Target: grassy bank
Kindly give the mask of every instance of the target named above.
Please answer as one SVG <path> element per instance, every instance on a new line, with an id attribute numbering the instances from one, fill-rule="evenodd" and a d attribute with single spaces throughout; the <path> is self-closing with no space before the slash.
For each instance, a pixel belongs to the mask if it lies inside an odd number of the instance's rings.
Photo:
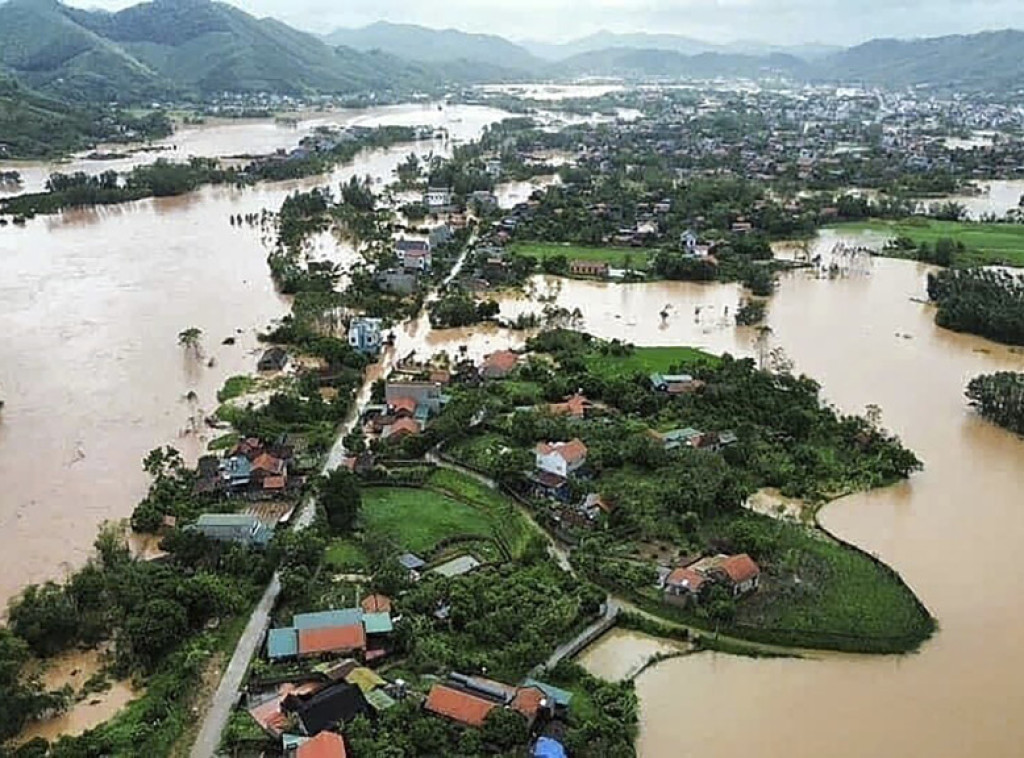
<path id="1" fill-rule="evenodd" d="M 569 244 L 524 242 L 511 245 L 511 250 L 517 254 L 535 257 L 540 261 L 559 255 L 565 256 L 568 261 L 581 260 L 603 262 L 617 268 L 624 268 L 628 259 L 632 268 L 641 269 L 645 268 L 650 251 L 641 248 L 619 247 L 587 247 Z"/>
<path id="2" fill-rule="evenodd" d="M 366 528 L 388 535 L 406 550 L 417 553 L 430 551 L 442 540 L 453 536 L 469 534 L 487 536 L 491 534 L 491 521 L 485 513 L 468 505 L 430 490 L 407 488 L 370 488 L 363 494 L 362 519 Z"/>
<path id="3" fill-rule="evenodd" d="M 838 231 L 870 231 L 897 237 L 905 237 L 917 244 L 926 243 L 933 246 L 940 239 L 946 238 L 963 243 L 967 251 L 957 257 L 957 265 L 965 266 L 988 265 L 1003 265 L 1024 267 L 1024 225 L 996 223 L 956 222 L 917 218 L 898 221 L 875 220 L 837 225 L 832 228 Z M 893 257 L 912 257 L 913 250 L 906 253 L 892 251 Z"/>
<path id="4" fill-rule="evenodd" d="M 588 370 L 607 380 L 627 376 L 631 376 L 637 372 L 648 373 L 669 373 L 674 367 L 696 363 L 716 364 L 719 359 L 715 356 L 693 347 L 636 347 L 627 355 L 606 354 L 596 351 L 590 352 L 585 359 Z"/>

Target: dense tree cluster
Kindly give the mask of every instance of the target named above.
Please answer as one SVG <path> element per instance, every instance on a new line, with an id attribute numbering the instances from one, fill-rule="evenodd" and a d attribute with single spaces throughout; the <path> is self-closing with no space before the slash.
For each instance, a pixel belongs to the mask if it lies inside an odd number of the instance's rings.
<path id="1" fill-rule="evenodd" d="M 436 328 L 455 328 L 473 325 L 496 317 L 500 310 L 498 303 L 492 300 L 486 300 L 478 303 L 469 295 L 464 292 L 456 290 L 451 290 L 443 296 L 429 305 L 428 310 L 431 325 Z"/>
<path id="2" fill-rule="evenodd" d="M 971 269 L 967 270 L 945 270 L 928 276 L 928 296 L 938 307 L 935 320 L 938 325 L 956 331 L 972 333 L 1010 345 L 1024 345 L 1024 278 L 1001 270 Z"/>
<path id="3" fill-rule="evenodd" d="M 979 375 L 971 380 L 966 390 L 966 395 L 972 405 L 985 418 L 1015 433 L 1024 435 L 1024 373 L 1008 372 L 998 372 L 993 374 Z"/>

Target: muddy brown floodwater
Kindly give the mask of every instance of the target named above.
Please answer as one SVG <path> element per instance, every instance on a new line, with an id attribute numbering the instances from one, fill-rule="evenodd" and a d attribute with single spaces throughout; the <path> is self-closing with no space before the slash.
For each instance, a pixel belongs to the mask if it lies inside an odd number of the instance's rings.
<path id="1" fill-rule="evenodd" d="M 869 402 L 883 407 L 885 423 L 922 457 L 926 469 L 908 482 L 883 490 L 849 497 L 828 506 L 821 515 L 827 526 L 896 567 L 940 621 L 940 631 L 918 654 L 900 657 L 826 655 L 820 660 L 755 660 L 708 653 L 669 661 L 645 672 L 636 682 L 643 710 L 639 752 L 646 757 L 761 755 L 794 758 L 817 756 L 1020 756 L 1024 742 L 1024 725 L 1018 715 L 1024 705 L 1024 648 L 1019 641 L 1024 628 L 1024 574 L 1018 567 L 1019 546 L 1024 538 L 1024 441 L 977 418 L 965 405 L 962 388 L 974 374 L 999 370 L 1024 370 L 1022 354 L 986 341 L 941 330 L 934 325 L 932 309 L 910 299 L 922 296 L 927 268 L 912 262 L 878 259 L 869 275 L 829 281 L 798 273 L 785 277 L 768 310 L 774 337 L 801 370 L 821 381 L 826 398 L 848 412 L 861 412 Z M 656 320 L 632 310 L 635 328 L 604 313 L 613 300 L 602 287 L 572 284 L 588 328 L 604 337 L 623 337 L 638 341 L 645 324 L 649 345 L 662 342 Z M 832 248 L 832 236 L 818 242 L 822 252 Z"/>
<path id="2" fill-rule="evenodd" d="M 172 444 L 194 459 L 209 435 L 182 434 L 216 408 L 216 392 L 228 376 L 255 370 L 258 331 L 287 312 L 288 303 L 274 292 L 266 262 L 266 249 L 256 228 L 230 226 L 228 216 L 277 209 L 286 195 L 296 189 L 338 183 L 356 174 L 386 180 L 408 152 L 444 154 L 451 148 L 448 141 L 432 140 L 365 154 L 326 177 L 242 189 L 206 188 L 193 194 L 36 218 L 22 228 L 9 226 L 0 230 L 0 396 L 5 402 L 0 418 L 0 605 L 27 583 L 58 577 L 85 561 L 101 521 L 126 517 L 147 488 L 140 460 L 155 445 Z M 475 107 L 398 106 L 345 114 L 344 122 L 368 126 L 395 123 L 447 126 L 454 140 L 476 138 L 484 126 L 506 116 L 501 110 Z M 270 138 L 257 125 L 245 123 L 198 131 L 188 139 L 197 155 L 265 149 Z M 203 329 L 203 361 L 188 356 L 177 346 L 177 333 L 192 325 Z M 223 135 L 230 128 L 238 129 L 234 143 Z M 238 341 L 232 346 L 220 344 L 230 336 Z M 321 240 L 317 255 L 329 255 Z M 199 142 L 201 133 L 209 135 L 212 143 Z M 300 137 L 292 130 L 291 145 Z"/>

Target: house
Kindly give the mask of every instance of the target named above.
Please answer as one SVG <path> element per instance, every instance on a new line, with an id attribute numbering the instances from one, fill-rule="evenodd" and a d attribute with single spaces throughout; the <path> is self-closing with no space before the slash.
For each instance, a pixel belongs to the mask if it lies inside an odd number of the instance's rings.
<path id="1" fill-rule="evenodd" d="M 546 471 L 535 471 L 528 477 L 532 487 L 533 496 L 540 498 L 550 498 L 565 503 L 569 501 L 571 494 L 568 481 L 565 477 Z"/>
<path id="2" fill-rule="evenodd" d="M 496 702 L 479 696 L 470 692 L 442 684 L 436 684 L 431 689 L 424 705 L 426 711 L 466 726 L 482 727 L 489 713 L 500 705 Z"/>
<path id="3" fill-rule="evenodd" d="M 218 465 L 219 475 L 224 485 L 230 489 L 241 489 L 249 486 L 252 474 L 252 465 L 249 458 L 243 455 L 234 455 L 220 460 Z"/>
<path id="4" fill-rule="evenodd" d="M 281 459 L 264 452 L 251 462 L 251 481 L 263 483 L 267 478 L 282 478 L 287 481 L 287 467 L 285 461 Z"/>
<path id="5" fill-rule="evenodd" d="M 680 603 L 687 603 L 696 602 L 702 589 L 708 580 L 705 576 L 691 568 L 681 567 L 672 570 L 665 579 L 664 590 L 667 598 L 678 598 Z"/>
<path id="6" fill-rule="evenodd" d="M 366 634 L 362 622 L 340 626 L 333 626 L 297 629 L 298 647 L 298 658 L 315 657 L 323 655 L 349 654 L 363 651 L 366 647 Z"/>
<path id="7" fill-rule="evenodd" d="M 365 317 L 357 317 L 350 322 L 348 333 L 348 339 L 349 345 L 359 352 L 365 355 L 376 356 L 380 351 L 383 342 L 381 333 L 382 319 Z"/>
<path id="8" fill-rule="evenodd" d="M 428 239 L 431 249 L 449 243 L 454 237 L 454 233 L 452 228 L 446 224 L 441 224 L 430 230 Z"/>
<path id="9" fill-rule="evenodd" d="M 191 528 L 201 533 L 209 539 L 220 542 L 233 542 L 252 547 L 262 547 L 268 544 L 273 536 L 273 527 L 266 525 L 255 516 L 248 514 L 202 514 Z"/>
<path id="10" fill-rule="evenodd" d="M 575 259 L 569 262 L 569 273 L 575 276 L 582 276 L 600 278 L 607 278 L 609 271 L 609 264 L 606 262 Z"/>
<path id="11" fill-rule="evenodd" d="M 738 555 L 725 557 L 717 566 L 711 569 L 711 573 L 731 589 L 733 595 L 738 596 L 755 590 L 759 587 L 760 569 L 750 556 L 744 553 Z"/>
<path id="12" fill-rule="evenodd" d="M 366 613 L 389 613 L 392 609 L 392 602 L 390 598 L 384 595 L 378 594 L 371 594 L 364 598 L 360 603 L 362 610 Z"/>
<path id="13" fill-rule="evenodd" d="M 440 412 L 443 402 L 440 384 L 431 382 L 415 381 L 388 381 L 385 386 L 385 402 L 390 406 L 397 400 L 401 398 L 412 399 L 416 404 L 416 408 L 425 407 L 429 415 L 435 415 Z"/>
<path id="14" fill-rule="evenodd" d="M 518 363 L 520 357 L 517 353 L 505 350 L 492 353 L 486 356 L 483 361 L 481 366 L 480 373 L 481 378 L 486 379 L 501 379 L 505 378 L 514 370 Z"/>
<path id="15" fill-rule="evenodd" d="M 521 685 L 524 687 L 532 687 L 540 689 L 550 701 L 556 710 L 562 712 L 568 710 L 573 696 L 572 692 L 559 688 L 542 681 L 531 678 L 526 678 Z"/>
<path id="16" fill-rule="evenodd" d="M 602 515 L 609 516 L 614 509 L 614 505 L 601 495 L 596 493 L 589 493 L 582 501 L 574 506 L 563 509 L 562 516 L 563 520 L 572 526 L 589 529 L 595 526 Z"/>
<path id="17" fill-rule="evenodd" d="M 303 734 L 313 736 L 353 720 L 360 715 L 367 715 L 370 711 L 370 706 L 359 688 L 346 682 L 339 682 L 323 688 L 310 696 L 290 694 L 282 701 L 281 707 L 284 712 L 295 715 Z"/>
<path id="18" fill-rule="evenodd" d="M 407 570 L 414 579 L 418 579 L 419 573 L 426 565 L 425 561 L 417 555 L 410 553 L 405 553 L 397 558 L 400 565 Z"/>
<path id="19" fill-rule="evenodd" d="M 430 270 L 432 265 L 432 257 L 429 242 L 424 240 L 412 240 L 400 239 L 395 246 L 395 252 L 405 271 L 425 272 Z"/>
<path id="20" fill-rule="evenodd" d="M 417 290 L 419 285 L 418 279 L 415 274 L 404 271 L 399 271 L 394 268 L 375 273 L 374 280 L 378 288 L 385 292 L 393 294 L 406 295 L 411 294 Z"/>
<path id="21" fill-rule="evenodd" d="M 481 565 L 480 561 L 471 555 L 462 555 L 435 567 L 432 571 L 445 577 L 450 578 L 463 575 L 472 571 Z"/>
<path id="22" fill-rule="evenodd" d="M 699 236 L 692 229 L 688 229 L 680 235 L 680 247 L 685 251 L 691 254 L 695 254 L 699 243 Z"/>
<path id="23" fill-rule="evenodd" d="M 650 375 L 650 380 L 652 387 L 655 391 L 662 392 L 672 395 L 687 394 L 695 392 L 704 387 L 704 383 L 687 374 L 666 374 L 654 373 Z"/>
<path id="24" fill-rule="evenodd" d="M 485 165 L 485 170 L 488 175 L 494 178 L 500 177 L 502 172 L 502 163 L 500 159 L 488 159 Z"/>
<path id="25" fill-rule="evenodd" d="M 431 212 L 445 211 L 451 208 L 453 204 L 453 189 L 446 187 L 428 187 L 423 198 L 423 202 Z"/>
<path id="26" fill-rule="evenodd" d="M 274 346 L 266 350 L 258 361 L 258 371 L 265 372 L 280 371 L 284 369 L 288 362 L 288 354 L 284 349 L 278 346 Z"/>
<path id="27" fill-rule="evenodd" d="M 655 433 L 654 435 L 662 444 L 666 451 L 678 449 L 682 447 L 695 448 L 701 447 L 704 436 L 704 433 L 693 428 L 682 428 L 663 433 Z"/>
<path id="28" fill-rule="evenodd" d="M 551 414 L 557 416 L 568 416 L 579 419 L 589 416 L 596 405 L 580 393 L 576 393 L 561 403 L 549 404 L 548 409 Z"/>
<path id="29" fill-rule="evenodd" d="M 343 737 L 335 732 L 323 731 L 311 739 L 299 745 L 294 754 L 294 758 L 346 758 L 347 754 Z"/>
<path id="30" fill-rule="evenodd" d="M 538 443 L 535 449 L 536 460 L 535 464 L 537 469 L 563 477 L 567 477 L 584 466 L 586 462 L 587 448 L 583 442 L 577 438 L 568 442 Z"/>

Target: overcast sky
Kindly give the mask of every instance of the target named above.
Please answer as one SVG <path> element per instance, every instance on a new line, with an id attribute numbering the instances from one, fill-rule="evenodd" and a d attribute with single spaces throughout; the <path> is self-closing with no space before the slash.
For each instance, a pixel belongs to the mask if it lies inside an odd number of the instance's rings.
<path id="1" fill-rule="evenodd" d="M 233 4 L 259 16 L 270 15 L 307 31 L 326 32 L 338 26 L 357 27 L 379 20 L 497 33 L 511 38 L 562 41 L 604 29 L 620 32 L 642 31 L 679 33 L 715 42 L 754 40 L 788 44 L 814 42 L 849 45 L 874 37 L 931 36 L 1024 26 L 1024 0 L 228 0 Z M 68 0 L 76 6 L 116 9 L 133 4 L 138 0 Z"/>

